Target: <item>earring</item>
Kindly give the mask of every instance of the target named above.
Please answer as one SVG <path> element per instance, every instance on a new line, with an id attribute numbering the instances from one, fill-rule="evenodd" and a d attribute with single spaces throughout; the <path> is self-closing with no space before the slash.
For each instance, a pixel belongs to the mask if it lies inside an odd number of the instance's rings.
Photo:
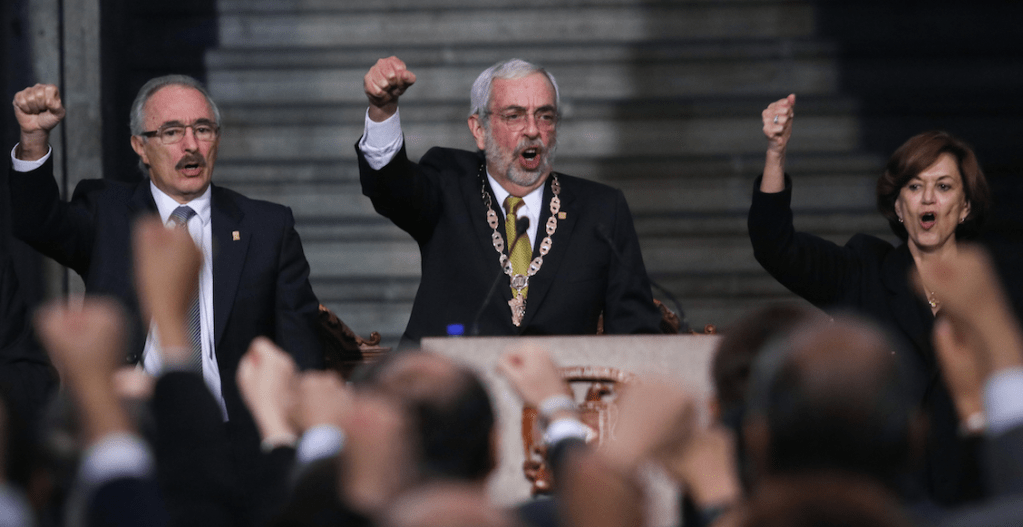
<path id="1" fill-rule="evenodd" d="M 903 219 L 900 215 L 900 217 L 898 217 L 898 221 L 901 223 L 903 223 Z"/>
<path id="2" fill-rule="evenodd" d="M 960 224 L 963 224 L 965 220 L 965 217 L 961 217 L 959 221 Z"/>

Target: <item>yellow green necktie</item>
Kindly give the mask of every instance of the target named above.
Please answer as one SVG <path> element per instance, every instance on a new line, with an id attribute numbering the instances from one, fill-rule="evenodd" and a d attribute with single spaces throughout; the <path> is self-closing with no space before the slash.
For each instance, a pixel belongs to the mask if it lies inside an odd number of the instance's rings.
<path id="1" fill-rule="evenodd" d="M 509 255 L 514 274 L 526 275 L 529 267 L 532 252 L 528 236 L 524 231 L 521 235 L 517 235 L 516 223 L 518 209 L 523 205 L 523 199 L 509 195 L 504 201 L 503 205 L 507 213 L 505 221 L 506 233 L 509 244 Z M 523 298 L 526 294 L 528 286 L 522 290 Z M 512 291 L 513 297 L 516 292 L 513 287 Z"/>

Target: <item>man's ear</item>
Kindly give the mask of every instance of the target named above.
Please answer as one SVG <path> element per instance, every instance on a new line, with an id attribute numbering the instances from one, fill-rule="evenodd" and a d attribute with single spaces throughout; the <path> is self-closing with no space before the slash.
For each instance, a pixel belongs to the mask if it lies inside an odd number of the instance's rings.
<path id="1" fill-rule="evenodd" d="M 474 114 L 469 117 L 467 121 L 468 126 L 476 141 L 477 146 L 479 150 L 485 150 L 486 140 L 486 131 L 481 122 L 478 114 Z"/>
<path id="2" fill-rule="evenodd" d="M 144 141 L 141 137 L 136 135 L 132 135 L 130 139 L 131 145 L 133 149 L 136 153 L 141 159 L 143 163 L 147 166 L 149 165 L 148 157 L 145 150 L 144 145 Z"/>

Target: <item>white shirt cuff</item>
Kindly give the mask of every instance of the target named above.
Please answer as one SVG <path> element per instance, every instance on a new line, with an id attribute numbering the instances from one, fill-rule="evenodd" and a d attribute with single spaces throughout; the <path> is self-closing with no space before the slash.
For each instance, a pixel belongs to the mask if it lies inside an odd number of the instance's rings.
<path id="1" fill-rule="evenodd" d="M 368 108 L 365 119 L 364 133 L 359 143 L 359 148 L 371 168 L 379 170 L 388 164 L 401 149 L 403 145 L 403 138 L 401 129 L 400 116 L 398 111 L 393 115 L 382 122 L 375 122 L 368 117 Z"/>
<path id="2" fill-rule="evenodd" d="M 137 435 L 125 433 L 116 433 L 105 437 L 86 451 L 79 472 L 79 477 L 84 484 L 89 487 L 95 487 L 116 479 L 131 477 L 140 478 L 152 476 L 154 469 L 154 461 L 148 445 Z"/>
<path id="3" fill-rule="evenodd" d="M 332 425 L 323 424 L 312 427 L 303 434 L 297 447 L 295 456 L 298 463 L 304 465 L 320 459 L 332 456 L 340 452 L 344 445 L 345 435 L 341 429 Z"/>
<path id="4" fill-rule="evenodd" d="M 32 161 L 20 160 L 15 157 L 15 152 L 20 142 L 12 148 L 11 155 L 13 169 L 17 172 L 29 172 L 38 168 L 46 162 L 52 153 L 52 147 L 48 146 L 48 151 L 44 156 L 37 160 Z"/>
<path id="5" fill-rule="evenodd" d="M 553 445 L 560 441 L 567 439 L 579 439 L 584 441 L 588 441 L 593 433 L 591 429 L 578 420 L 569 418 L 562 418 L 551 423 L 544 434 L 544 442 L 548 445 Z"/>
<path id="6" fill-rule="evenodd" d="M 984 401 L 988 424 L 988 432 L 993 435 L 997 435 L 1023 424 L 1023 368 L 1013 368 L 998 372 L 989 378 L 984 388 Z"/>

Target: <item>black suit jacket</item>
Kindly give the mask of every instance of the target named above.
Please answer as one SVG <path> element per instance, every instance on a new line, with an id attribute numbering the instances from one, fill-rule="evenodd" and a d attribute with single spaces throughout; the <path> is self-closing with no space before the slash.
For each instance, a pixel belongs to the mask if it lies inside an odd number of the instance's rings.
<path id="1" fill-rule="evenodd" d="M 0 245 L 0 394 L 17 413 L 19 418 L 33 425 L 56 388 L 58 381 L 57 374 L 36 338 L 26 304 L 19 290 L 19 282 L 9 256 L 7 241 L 9 231 L 5 221 L 0 235 L 4 238 Z M 6 211 L 0 211 L 0 215 L 6 215 Z"/>
<path id="2" fill-rule="evenodd" d="M 958 435 L 958 417 L 942 378 L 931 343 L 934 318 L 929 306 L 914 292 L 909 281 L 910 273 L 915 264 L 906 244 L 895 247 L 884 240 L 858 233 L 843 247 L 812 235 L 794 231 L 790 206 L 791 186 L 788 182 L 784 191 L 772 194 L 760 193 L 758 177 L 748 218 L 749 234 L 757 261 L 775 278 L 788 289 L 826 311 L 854 311 L 868 316 L 886 328 L 900 350 L 897 354 L 908 394 L 921 404 L 930 417 L 927 451 L 926 481 L 931 496 L 942 504 L 951 504 L 978 497 L 982 487 L 979 472 L 978 452 L 973 442 L 962 441 Z"/>
<path id="3" fill-rule="evenodd" d="M 598 183 L 559 174 L 561 207 L 565 219 L 559 219 L 551 250 L 539 271 L 530 279 L 525 315 L 520 327 L 513 326 L 508 301 L 512 299 L 508 278 L 501 269 L 480 190 L 485 184 L 492 197 L 493 193 L 479 172 L 484 160 L 480 153 L 434 147 L 416 164 L 408 160 L 404 147 L 389 164 L 378 171 L 371 169 L 359 151 L 360 171 L 363 193 L 371 199 L 376 210 L 413 236 L 420 246 L 422 277 L 401 346 L 416 345 L 422 337 L 446 335 L 448 324 L 463 324 L 469 335 L 530 335 L 595 334 L 601 311 L 605 333 L 659 333 L 660 313 L 653 301 L 634 226 L 622 191 Z M 532 257 L 536 257 L 548 218 L 552 178 L 546 180 L 538 233 Z M 504 235 L 502 204 L 492 203 L 501 223 L 497 229 Z"/>
<path id="4" fill-rule="evenodd" d="M 266 335 L 290 353 L 301 368 L 322 367 L 322 350 L 316 331 L 318 302 L 308 281 L 309 270 L 290 209 L 280 205 L 249 199 L 233 191 L 213 186 L 211 200 L 213 252 L 213 290 L 215 348 L 219 366 L 223 395 L 230 419 L 250 419 L 236 387 L 235 373 L 240 359 L 255 336 Z M 157 213 L 148 179 L 131 185 L 108 180 L 84 180 L 79 183 L 70 202 L 61 201 L 52 173 L 52 158 L 35 171 L 24 173 L 9 171 L 12 206 L 13 230 L 15 236 L 83 277 L 88 294 L 109 295 L 125 304 L 135 330 L 125 362 L 136 363 L 141 359 L 149 321 L 142 321 L 135 289 L 131 243 L 132 223 L 139 217 Z"/>

